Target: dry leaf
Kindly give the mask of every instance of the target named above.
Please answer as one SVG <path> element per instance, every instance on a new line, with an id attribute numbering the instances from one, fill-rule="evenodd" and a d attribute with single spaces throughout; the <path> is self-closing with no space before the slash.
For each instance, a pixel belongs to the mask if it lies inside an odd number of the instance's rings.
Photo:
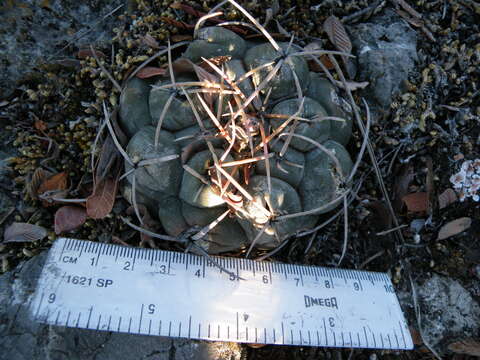
<path id="1" fill-rule="evenodd" d="M 56 198 L 65 198 L 68 193 L 67 186 L 68 178 L 67 173 L 63 172 L 54 175 L 46 179 L 39 187 L 37 191 L 37 194 L 40 199 L 42 199 L 42 205 L 46 207 L 52 206 L 56 202 Z"/>
<path id="2" fill-rule="evenodd" d="M 350 91 L 354 91 L 359 89 L 363 89 L 370 84 L 368 83 L 370 82 L 362 82 L 346 81 L 346 86 Z M 335 80 L 336 85 L 340 87 L 341 88 L 345 89 L 345 86 L 343 82 L 341 81 Z"/>
<path id="3" fill-rule="evenodd" d="M 466 230 L 470 227 L 472 222 L 471 218 L 467 217 L 463 217 L 458 219 L 451 221 L 443 226 L 442 227 L 439 232 L 437 240 L 442 240 L 461 233 Z"/>
<path id="4" fill-rule="evenodd" d="M 117 192 L 118 186 L 118 178 L 115 179 L 111 178 L 105 178 L 104 180 L 98 183 L 93 193 L 87 198 L 86 207 L 86 213 L 90 218 L 97 219 L 102 219 L 108 215 L 111 211 L 113 207 L 115 200 Z"/>
<path id="5" fill-rule="evenodd" d="M 80 59 L 85 59 L 88 57 L 94 57 L 94 54 L 95 53 L 96 56 L 100 58 L 104 58 L 107 56 L 102 52 L 94 49 L 94 53 L 92 52 L 91 49 L 82 49 L 77 52 L 77 57 Z"/>
<path id="6" fill-rule="evenodd" d="M 414 17 L 419 19 L 423 16 L 421 14 L 414 9 L 404 0 L 394 0 L 395 3 L 400 6 L 407 12 Z"/>
<path id="7" fill-rule="evenodd" d="M 459 354 L 464 354 L 466 355 L 480 357 L 480 341 L 471 338 L 467 338 L 467 339 L 460 341 L 452 343 L 448 345 L 448 349 L 453 352 Z"/>
<path id="8" fill-rule="evenodd" d="M 451 188 L 447 188 L 442 194 L 438 195 L 438 203 L 439 209 L 442 209 L 453 203 L 457 201 L 458 199 L 456 192 Z"/>
<path id="9" fill-rule="evenodd" d="M 400 165 L 395 174 L 394 193 L 394 203 L 393 205 L 395 212 L 399 213 L 402 209 L 403 205 L 403 201 L 402 198 L 408 193 L 408 189 L 411 182 L 414 176 L 413 171 L 413 167 L 409 163 L 405 163 Z"/>
<path id="10" fill-rule="evenodd" d="M 147 34 L 141 38 L 142 42 L 146 45 L 150 47 L 155 49 L 159 49 L 160 47 L 160 46 L 156 40 L 149 34 Z"/>
<path id="11" fill-rule="evenodd" d="M 52 173 L 42 168 L 37 168 L 34 172 L 31 179 L 27 185 L 27 190 L 31 198 L 37 198 L 38 196 L 38 191 L 41 184 L 48 178 L 52 176 Z"/>
<path id="12" fill-rule="evenodd" d="M 47 236 L 47 230 L 42 227 L 35 225 L 26 223 L 14 222 L 9 226 L 5 229 L 3 243 L 16 242 L 30 242 L 42 239 Z"/>
<path id="13" fill-rule="evenodd" d="M 426 192 L 415 192 L 417 193 L 412 193 L 407 195 L 402 198 L 403 201 L 406 205 L 409 212 L 426 212 L 428 208 L 428 196 Z"/>
<path id="14" fill-rule="evenodd" d="M 321 55 L 318 60 L 322 63 L 327 70 L 331 70 L 335 68 L 334 64 L 331 61 L 327 55 Z M 308 60 L 308 63 L 310 71 L 317 72 L 323 72 L 323 68 L 315 61 L 313 60 Z"/>
<path id="15" fill-rule="evenodd" d="M 111 136 L 109 134 L 103 143 L 95 170 L 95 182 L 100 182 L 109 174 L 116 162 L 116 160 L 120 158 L 120 154 Z"/>
<path id="16" fill-rule="evenodd" d="M 327 18 L 324 23 L 323 26 L 324 31 L 326 32 L 330 40 L 338 50 L 343 52 L 350 53 L 352 49 L 352 45 L 348 35 L 343 25 L 340 20 L 336 17 L 332 15 Z"/>
<path id="17" fill-rule="evenodd" d="M 411 325 L 409 328 L 413 343 L 416 345 L 423 345 L 423 340 L 419 331 L 413 327 Z"/>
<path id="18" fill-rule="evenodd" d="M 34 128 L 37 130 L 42 132 L 47 130 L 47 125 L 44 121 L 37 119 L 34 123 Z"/>
<path id="19" fill-rule="evenodd" d="M 86 212 L 85 208 L 76 206 L 69 206 L 64 206 L 58 209 L 55 214 L 55 232 L 57 235 L 63 232 L 71 231 L 76 229 L 85 223 L 86 219 Z"/>
<path id="20" fill-rule="evenodd" d="M 136 75 L 137 78 L 144 79 L 149 78 L 155 76 L 162 76 L 166 74 L 166 69 L 161 68 L 157 67 L 143 67 Z"/>
<path id="21" fill-rule="evenodd" d="M 67 174 L 66 172 L 62 172 L 51 176 L 44 181 L 39 187 L 37 193 L 39 195 L 44 193 L 48 191 L 64 190 L 67 189 Z"/>

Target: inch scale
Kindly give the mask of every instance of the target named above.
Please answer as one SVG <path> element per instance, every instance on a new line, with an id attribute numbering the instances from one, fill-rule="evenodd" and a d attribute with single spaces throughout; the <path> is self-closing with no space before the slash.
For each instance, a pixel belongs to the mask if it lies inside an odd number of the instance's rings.
<path id="1" fill-rule="evenodd" d="M 383 273 L 255 261 L 236 258 L 212 257 L 226 272 L 204 257 L 178 252 L 137 248 L 65 238 L 60 238 L 53 245 L 43 269 L 30 309 L 35 320 L 52 325 L 107 331 L 219 341 L 289 345 L 412 350 L 413 342 L 389 277 Z"/>

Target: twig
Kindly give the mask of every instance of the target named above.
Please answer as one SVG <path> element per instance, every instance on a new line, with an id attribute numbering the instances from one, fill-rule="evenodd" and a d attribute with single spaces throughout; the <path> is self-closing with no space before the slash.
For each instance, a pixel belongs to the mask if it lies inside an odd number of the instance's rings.
<path id="1" fill-rule="evenodd" d="M 122 90 L 121 86 L 118 83 L 114 78 L 106 69 L 104 66 L 100 61 L 92 45 L 90 45 L 90 49 L 92 54 L 102 71 L 109 79 L 118 91 L 121 92 Z"/>

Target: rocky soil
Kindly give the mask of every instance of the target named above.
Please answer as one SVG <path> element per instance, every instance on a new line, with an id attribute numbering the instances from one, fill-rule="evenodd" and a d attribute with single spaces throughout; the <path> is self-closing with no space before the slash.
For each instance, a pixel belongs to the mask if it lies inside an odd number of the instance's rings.
<path id="1" fill-rule="evenodd" d="M 90 152 L 102 114 L 101 102 L 117 105 L 119 93 L 99 68 L 88 47 L 91 43 L 119 83 L 170 37 L 179 40 L 191 36 L 196 17 L 170 6 L 171 1 L 25 1 L 7 1 L 0 7 L 4 20 L 0 25 L 0 124 L 0 224 L 2 233 L 12 222 L 26 222 L 46 228 L 47 236 L 42 240 L 26 242 L 0 242 L 0 359 L 309 359 L 448 358 L 463 359 L 480 352 L 480 208 L 474 192 L 464 194 L 467 185 L 454 187 L 450 177 L 459 172 L 464 161 L 480 159 L 480 5 L 472 0 L 436 1 L 388 1 L 285 1 L 278 9 L 274 3 L 241 2 L 263 23 L 268 12 L 274 15 L 267 28 L 274 33 L 294 32 L 303 45 L 316 42 L 327 48 L 334 48 L 322 28 L 323 21 L 332 14 L 342 20 L 348 32 L 356 60 L 347 66 L 351 81 L 370 83 L 365 87 L 354 92 L 360 105 L 360 96 L 367 100 L 372 112 L 371 143 L 382 183 L 373 170 L 375 162 L 366 154 L 362 166 L 358 193 L 348 207 L 348 247 L 341 267 L 389 272 L 416 343 L 415 351 L 398 353 L 392 352 L 266 346 L 258 349 L 236 344 L 211 343 L 60 328 L 33 323 L 28 317 L 28 305 L 47 250 L 55 237 L 53 217 L 58 206 L 48 206 L 29 195 L 35 169 L 67 173 L 76 197 L 82 197 L 90 176 Z M 277 261 L 335 267 L 341 255 L 344 238 L 344 218 L 342 212 L 312 236 L 297 236 L 271 258 Z M 119 199 L 108 218 L 88 221 L 68 234 L 72 237 L 137 246 L 151 246 L 119 220 L 119 215 L 125 213 L 128 204 Z M 352 153 L 358 152 L 362 139 L 357 128 L 348 148 Z M 215 4 L 207 0 L 201 8 L 194 2 L 184 2 L 203 12 Z M 226 19 L 241 19 L 236 11 L 227 11 Z M 167 244 L 157 243 L 158 248 L 180 250 Z M 162 67 L 167 59 L 160 58 L 152 65 Z M 460 180 L 475 179 L 467 170 Z M 320 221 L 328 220 L 332 214 L 327 214 Z"/>

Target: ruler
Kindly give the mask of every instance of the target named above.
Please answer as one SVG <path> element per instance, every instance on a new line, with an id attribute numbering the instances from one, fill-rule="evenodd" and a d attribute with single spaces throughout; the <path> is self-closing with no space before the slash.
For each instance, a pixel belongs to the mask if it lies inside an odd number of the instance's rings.
<path id="1" fill-rule="evenodd" d="M 255 261 L 237 258 L 211 257 L 223 270 L 204 257 L 183 253 L 130 247 L 65 238 L 60 238 L 52 245 L 29 310 L 37 321 L 53 325 L 96 330 L 219 341 L 310 346 L 389 349 L 413 349 L 412 339 L 389 277 L 383 273 Z"/>

